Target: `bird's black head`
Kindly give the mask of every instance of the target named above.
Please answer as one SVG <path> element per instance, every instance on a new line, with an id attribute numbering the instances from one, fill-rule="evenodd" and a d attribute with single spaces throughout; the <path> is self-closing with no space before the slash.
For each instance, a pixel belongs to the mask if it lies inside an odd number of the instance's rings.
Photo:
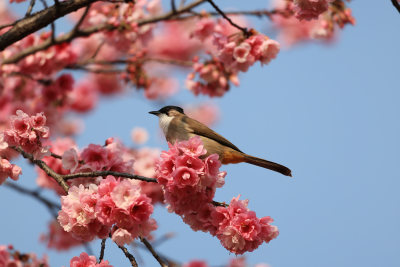
<path id="1" fill-rule="evenodd" d="M 161 114 L 164 114 L 170 116 L 171 113 L 178 112 L 182 114 L 184 114 L 184 110 L 180 107 L 176 106 L 173 106 L 169 105 L 171 106 L 166 106 L 157 111 L 150 111 L 149 113 L 157 116 Z"/>

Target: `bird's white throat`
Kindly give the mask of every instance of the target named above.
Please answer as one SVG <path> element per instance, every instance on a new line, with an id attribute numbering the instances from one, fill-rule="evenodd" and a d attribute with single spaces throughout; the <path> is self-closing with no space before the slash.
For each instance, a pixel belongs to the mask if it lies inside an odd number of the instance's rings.
<path id="1" fill-rule="evenodd" d="M 164 114 L 160 114 L 159 117 L 159 125 L 163 132 L 166 137 L 167 134 L 169 125 L 174 117 L 169 117 L 168 115 Z"/>

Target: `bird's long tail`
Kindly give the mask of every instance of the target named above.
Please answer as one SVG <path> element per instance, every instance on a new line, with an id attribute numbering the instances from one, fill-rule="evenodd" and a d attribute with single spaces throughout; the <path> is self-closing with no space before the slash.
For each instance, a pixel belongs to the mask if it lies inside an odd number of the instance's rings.
<path id="1" fill-rule="evenodd" d="M 272 170 L 280 173 L 287 176 L 292 176 L 291 171 L 290 169 L 282 165 L 269 161 L 259 158 L 245 154 L 244 155 L 244 161 L 251 164 L 255 165 Z"/>

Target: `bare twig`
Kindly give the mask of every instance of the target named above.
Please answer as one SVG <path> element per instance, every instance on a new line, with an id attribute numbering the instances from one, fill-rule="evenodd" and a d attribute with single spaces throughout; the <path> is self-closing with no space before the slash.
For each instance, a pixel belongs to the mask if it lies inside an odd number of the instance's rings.
<path id="1" fill-rule="evenodd" d="M 135 258 L 134 257 L 124 246 L 118 246 L 123 252 L 127 258 L 128 258 L 130 262 L 133 267 L 138 267 L 138 265 Z"/>
<path id="2" fill-rule="evenodd" d="M 30 3 L 30 4 L 27 11 L 25 15 L 25 17 L 29 17 L 31 14 L 33 8 L 35 4 L 35 0 L 31 0 Z"/>
<path id="3" fill-rule="evenodd" d="M 391 1 L 393 5 L 397 10 L 400 14 L 400 2 L 399 4 L 398 0 L 391 0 Z"/>
<path id="4" fill-rule="evenodd" d="M 53 44 L 55 40 L 55 24 L 53 20 L 50 24 L 51 26 L 51 40 Z M 48 6 L 46 0 L 40 0 L 42 3 L 45 9 L 48 9 Z"/>
<path id="5" fill-rule="evenodd" d="M 61 210 L 61 206 L 59 204 L 52 201 L 44 197 L 37 191 L 28 189 L 21 186 L 15 183 L 7 182 L 3 184 L 7 187 L 19 192 L 33 197 L 37 200 L 45 205 L 54 218 L 57 218 L 57 210 Z"/>
<path id="6" fill-rule="evenodd" d="M 65 181 L 76 178 L 89 177 L 95 177 L 112 175 L 117 177 L 121 177 L 139 180 L 147 182 L 150 182 L 157 183 L 157 180 L 153 178 L 149 178 L 138 175 L 131 174 L 129 173 L 125 173 L 110 171 L 93 171 L 95 172 L 90 172 L 78 173 L 62 175 Z"/>
<path id="7" fill-rule="evenodd" d="M 176 9 L 175 0 L 170 0 L 171 5 L 171 9 L 173 13 L 176 13 Z"/>
<path id="8" fill-rule="evenodd" d="M 91 5 L 90 3 L 88 6 L 86 6 L 84 13 L 82 15 L 79 20 L 74 27 L 72 32 L 76 32 L 80 29 L 79 28 L 85 19 L 90 9 Z"/>
<path id="9" fill-rule="evenodd" d="M 220 15 L 225 19 L 234 27 L 235 27 L 240 30 L 246 35 L 244 36 L 249 36 L 250 34 L 250 33 L 247 28 L 242 27 L 232 21 L 212 0 L 207 0 Z"/>
<path id="10" fill-rule="evenodd" d="M 63 189 L 67 194 L 69 187 L 63 178 L 63 176 L 57 173 L 47 165 L 44 161 L 36 159 L 34 159 L 33 155 L 30 154 L 21 149 L 20 147 L 10 146 L 13 149 L 20 153 L 24 158 L 28 159 L 33 163 L 43 170 L 46 174 L 55 179 L 57 182 Z"/>
<path id="11" fill-rule="evenodd" d="M 161 267 L 168 267 L 168 264 L 164 262 L 164 261 L 156 252 L 146 238 L 140 237 L 139 237 L 141 241 L 151 253 L 156 260 L 157 260 Z"/>
<path id="12" fill-rule="evenodd" d="M 106 238 L 104 238 L 103 240 L 102 238 L 101 247 L 100 254 L 98 262 L 101 263 L 102 259 L 103 261 L 104 255 L 106 240 Z"/>

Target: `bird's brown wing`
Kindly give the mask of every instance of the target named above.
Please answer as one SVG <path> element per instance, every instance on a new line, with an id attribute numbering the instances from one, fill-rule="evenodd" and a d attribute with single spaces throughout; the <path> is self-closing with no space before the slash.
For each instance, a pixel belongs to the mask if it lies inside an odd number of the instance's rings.
<path id="1" fill-rule="evenodd" d="M 203 136 L 213 140 L 221 144 L 229 147 L 235 150 L 243 153 L 239 148 L 234 145 L 229 141 L 222 136 L 212 130 L 203 124 L 193 119 L 186 116 L 184 116 L 183 121 L 187 124 L 189 129 L 188 130 L 197 135 Z"/>

